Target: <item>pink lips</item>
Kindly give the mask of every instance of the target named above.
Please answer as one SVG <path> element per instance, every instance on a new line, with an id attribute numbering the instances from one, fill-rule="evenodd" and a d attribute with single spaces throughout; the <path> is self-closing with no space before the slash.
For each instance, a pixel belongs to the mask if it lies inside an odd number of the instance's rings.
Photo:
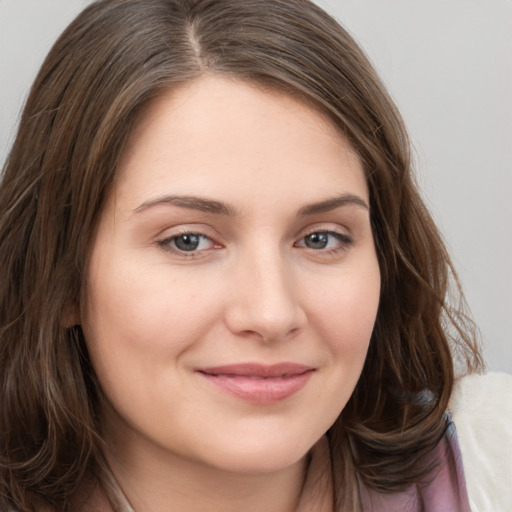
<path id="1" fill-rule="evenodd" d="M 271 365 L 265 365 L 254 363 L 247 363 L 243 364 L 230 365 L 206 368 L 198 368 L 196 371 L 207 380 L 221 389 L 247 401 L 263 404 L 269 404 L 278 402 L 291 396 L 303 388 L 313 373 L 314 368 L 296 363 L 282 363 Z"/>

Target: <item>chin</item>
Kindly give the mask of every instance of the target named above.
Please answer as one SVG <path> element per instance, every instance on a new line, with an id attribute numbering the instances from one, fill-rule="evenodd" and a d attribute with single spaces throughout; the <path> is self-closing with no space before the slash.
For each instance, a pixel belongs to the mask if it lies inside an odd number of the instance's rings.
<path id="1" fill-rule="evenodd" d="M 262 437 L 251 441 L 234 441 L 223 447 L 219 443 L 209 454 L 210 464 L 220 469 L 230 472 L 241 474 L 265 474 L 281 471 L 301 461 L 316 442 L 316 439 L 310 442 L 305 442 L 303 437 L 300 441 L 290 437 L 284 441 L 281 436 L 277 436 L 271 441 Z"/>

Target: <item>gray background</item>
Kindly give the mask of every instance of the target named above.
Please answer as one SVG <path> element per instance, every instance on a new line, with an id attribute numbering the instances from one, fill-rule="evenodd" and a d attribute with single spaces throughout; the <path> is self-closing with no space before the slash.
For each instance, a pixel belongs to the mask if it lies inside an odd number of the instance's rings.
<path id="1" fill-rule="evenodd" d="M 320 4 L 342 22 L 362 45 L 384 80 L 403 115 L 411 133 L 420 184 L 429 205 L 444 235 L 463 283 L 472 312 L 481 329 L 489 369 L 512 372 L 512 0 L 317 0 Z M 67 24 L 90 1 L 86 0 L 0 0 L 0 163 L 4 161 L 15 130 L 18 114 L 37 69 L 54 40 Z"/>

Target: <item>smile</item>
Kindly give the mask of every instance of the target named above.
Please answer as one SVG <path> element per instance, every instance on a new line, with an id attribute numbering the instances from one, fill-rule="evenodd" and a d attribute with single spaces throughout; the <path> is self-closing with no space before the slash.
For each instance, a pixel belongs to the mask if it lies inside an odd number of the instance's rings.
<path id="1" fill-rule="evenodd" d="M 292 396 L 303 388 L 315 370 L 313 367 L 292 363 L 283 363 L 272 365 L 265 365 L 250 363 L 231 365 L 208 368 L 200 368 L 195 371 L 208 381 L 222 390 L 246 401 L 262 404 L 270 404 L 279 402 Z"/>

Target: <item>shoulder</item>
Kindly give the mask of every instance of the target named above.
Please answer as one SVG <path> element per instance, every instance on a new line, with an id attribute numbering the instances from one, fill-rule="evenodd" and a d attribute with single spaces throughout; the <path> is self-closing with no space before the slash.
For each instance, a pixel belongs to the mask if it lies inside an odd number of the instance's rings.
<path id="1" fill-rule="evenodd" d="M 495 512 L 512 510 L 512 427 L 512 375 L 501 373 L 489 373 L 484 375 L 469 375 L 457 381 L 452 392 L 449 409 L 457 433 L 471 507 L 474 512 Z"/>

